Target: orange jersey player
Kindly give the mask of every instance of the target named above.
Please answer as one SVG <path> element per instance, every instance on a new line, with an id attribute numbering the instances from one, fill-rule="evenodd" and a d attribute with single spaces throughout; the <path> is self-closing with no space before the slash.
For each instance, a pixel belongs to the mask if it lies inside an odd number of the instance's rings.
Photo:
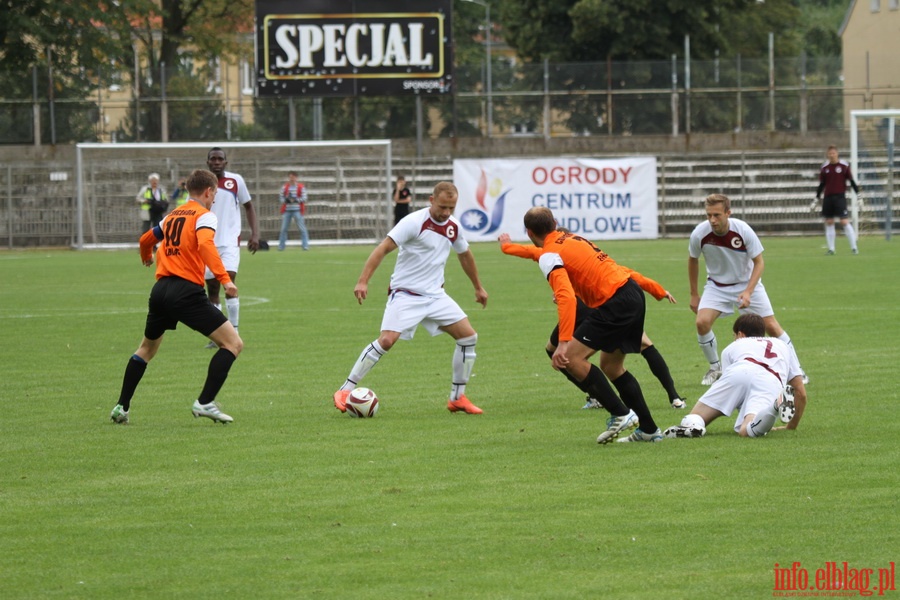
<path id="1" fill-rule="evenodd" d="M 644 331 L 641 342 L 641 354 L 647 362 L 651 372 L 659 381 L 666 392 L 671 407 L 677 409 L 685 409 L 687 400 L 679 394 L 676 388 L 668 366 L 664 358 Z M 534 246 L 528 246 L 512 243 L 509 234 L 502 234 L 498 239 L 501 245 L 501 251 L 509 255 L 529 259 L 538 262 L 545 249 Z M 667 292 L 659 283 L 633 270 L 623 267 L 645 292 L 650 293 L 657 301 L 667 297 Z M 559 343 L 559 326 L 557 325 L 551 333 L 546 350 L 551 359 Z M 578 298 L 577 305 L 575 326 L 577 327 L 588 315 L 590 308 Z M 601 403 L 596 399 L 589 396 L 583 408 L 587 409 L 602 408 Z"/>
<path id="2" fill-rule="evenodd" d="M 621 432 L 640 425 L 634 433 L 620 441 L 662 441 L 662 433 L 656 425 L 647 406 L 637 379 L 624 368 L 625 354 L 640 352 L 645 312 L 644 292 L 631 275 L 631 271 L 619 265 L 605 253 L 584 238 L 557 230 L 557 221 L 547 207 L 535 207 L 527 211 L 523 219 L 526 231 L 534 245 L 543 249 L 538 262 L 553 291 L 559 318 L 559 343 L 552 356 L 552 364 L 584 392 L 600 401 L 610 413 L 606 429 L 597 438 L 598 443 L 605 444 L 615 440 Z M 584 319 L 576 325 L 577 298 L 590 309 Z M 597 351 L 601 352 L 601 369 L 591 363 L 590 359 Z M 675 302 L 671 294 L 662 290 L 670 302 Z M 619 395 L 612 388 L 611 381 Z"/>
<path id="3" fill-rule="evenodd" d="M 221 284 L 231 283 L 231 279 L 225 269 L 214 243 L 216 224 L 216 216 L 196 200 L 191 197 L 188 202 L 177 208 L 164 218 L 158 226 L 145 232 L 140 239 L 140 252 L 143 263 L 148 266 L 152 264 L 152 248 L 161 241 L 157 255 L 157 263 L 156 278 L 175 276 L 201 285 L 205 284 L 204 273 L 207 265 Z"/>
<path id="4" fill-rule="evenodd" d="M 144 234 L 140 240 L 140 255 L 144 266 L 152 266 L 152 247 L 158 243 L 156 281 L 151 291 L 143 338 L 139 347 L 127 362 L 119 400 L 109 416 L 114 423 L 127 425 L 132 397 L 148 365 L 159 349 L 165 331 L 175 329 L 180 322 L 208 337 L 220 348 L 210 361 L 204 386 L 191 408 L 194 417 L 207 417 L 215 422 L 230 423 L 234 419 L 220 410 L 215 398 L 225 381 L 232 365 L 242 350 L 243 343 L 236 330 L 223 314 L 210 303 L 203 287 L 205 270 L 208 266 L 224 288 L 227 296 L 236 296 L 238 291 L 225 269 L 214 244 L 217 217 L 209 210 L 215 199 L 218 178 L 210 171 L 194 170 L 185 183 L 191 199 L 164 218 L 160 224 Z"/>

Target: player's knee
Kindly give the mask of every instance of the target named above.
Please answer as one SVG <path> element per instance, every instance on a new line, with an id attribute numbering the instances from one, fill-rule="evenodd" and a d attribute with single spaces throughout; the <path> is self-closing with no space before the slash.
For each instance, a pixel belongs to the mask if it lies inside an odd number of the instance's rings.
<path id="1" fill-rule="evenodd" d="M 773 315 L 769 317 L 765 317 L 764 320 L 766 334 L 771 337 L 778 337 L 783 335 L 784 331 Z"/>
<path id="2" fill-rule="evenodd" d="M 382 335 L 377 340 L 378 344 L 385 353 L 390 350 L 399 338 L 391 336 Z"/>
<path id="3" fill-rule="evenodd" d="M 477 333 L 472 333 L 474 334 L 470 335 L 456 339 L 456 343 L 461 346 L 472 346 L 476 345 L 478 337 Z"/>
<path id="4" fill-rule="evenodd" d="M 681 426 L 699 429 L 705 429 L 706 423 L 704 419 L 700 415 L 692 413 L 685 416 L 682 420 L 680 424 Z"/>

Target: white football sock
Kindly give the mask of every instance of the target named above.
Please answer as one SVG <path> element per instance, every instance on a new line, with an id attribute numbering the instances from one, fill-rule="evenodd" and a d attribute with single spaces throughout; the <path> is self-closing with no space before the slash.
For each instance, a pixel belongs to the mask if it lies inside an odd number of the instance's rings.
<path id="1" fill-rule="evenodd" d="M 826 240 L 827 246 L 830 251 L 834 252 L 835 246 L 836 233 L 834 224 L 829 225 L 825 224 L 825 230 Z"/>
<path id="2" fill-rule="evenodd" d="M 698 335 L 698 342 L 704 355 L 711 366 L 719 367 L 719 362 L 716 336 L 712 330 L 705 335 Z"/>
<path id="3" fill-rule="evenodd" d="M 455 401 L 464 394 L 465 388 L 473 369 L 476 355 L 475 348 L 478 335 L 474 335 L 456 340 L 456 347 L 454 351 L 452 363 L 453 378 L 450 396 L 450 401 Z"/>
<path id="4" fill-rule="evenodd" d="M 787 345 L 792 347 L 792 342 L 790 337 L 787 332 L 783 330 L 783 333 L 776 338 L 782 341 Z"/>
<path id="5" fill-rule="evenodd" d="M 762 437 L 768 433 L 772 428 L 775 422 L 777 416 L 774 409 L 756 415 L 753 421 L 748 425 L 746 430 L 749 437 Z"/>
<path id="6" fill-rule="evenodd" d="M 365 348 L 359 356 L 350 373 L 347 379 L 340 389 L 344 390 L 353 390 L 357 385 L 375 365 L 386 352 L 375 340 Z"/>
<path id="7" fill-rule="evenodd" d="M 844 227 L 844 231 L 847 238 L 850 244 L 851 249 L 856 250 L 857 248 L 857 243 L 855 233 L 852 225 L 849 221 Z"/>
<path id="8" fill-rule="evenodd" d="M 239 323 L 240 301 L 238 296 L 233 298 L 226 298 L 225 302 L 229 320 L 237 330 Z"/>

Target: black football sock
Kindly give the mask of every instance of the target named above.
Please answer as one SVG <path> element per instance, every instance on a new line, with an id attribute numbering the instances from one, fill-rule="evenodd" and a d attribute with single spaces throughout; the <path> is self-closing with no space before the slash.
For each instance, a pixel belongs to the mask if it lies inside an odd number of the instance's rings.
<path id="1" fill-rule="evenodd" d="M 565 369 L 561 369 L 560 372 L 571 382 L 583 392 L 586 394 L 590 394 L 589 390 L 585 386 L 584 382 L 580 382 Z M 546 352 L 552 361 L 554 351 L 546 350 Z"/>
<path id="2" fill-rule="evenodd" d="M 133 355 L 127 363 L 123 379 L 123 382 L 118 402 L 126 412 L 130 409 L 130 403 L 135 391 L 145 372 L 147 367 L 147 363 L 137 355 Z"/>
<path id="3" fill-rule="evenodd" d="M 628 414 L 629 409 L 615 393 L 606 377 L 598 367 L 592 364 L 589 371 L 588 375 L 580 385 L 592 398 L 597 399 L 610 414 L 614 416 L 623 416 Z"/>
<path id="4" fill-rule="evenodd" d="M 649 367 L 652 373 L 659 381 L 666 391 L 670 402 L 680 397 L 676 389 L 668 366 L 660 352 L 652 345 L 641 352 Z"/>
<path id="5" fill-rule="evenodd" d="M 209 365 L 207 378 L 203 388 L 197 401 L 202 405 L 208 404 L 213 401 L 223 385 L 227 377 L 232 365 L 236 359 L 236 356 L 224 348 L 220 348 L 213 356 L 210 361 Z"/>
<path id="6" fill-rule="evenodd" d="M 625 405 L 636 413 L 638 417 L 640 429 L 647 433 L 652 433 L 656 431 L 658 427 L 652 417 L 649 409 L 647 406 L 637 379 L 630 372 L 626 371 L 612 382 L 620 394 Z"/>

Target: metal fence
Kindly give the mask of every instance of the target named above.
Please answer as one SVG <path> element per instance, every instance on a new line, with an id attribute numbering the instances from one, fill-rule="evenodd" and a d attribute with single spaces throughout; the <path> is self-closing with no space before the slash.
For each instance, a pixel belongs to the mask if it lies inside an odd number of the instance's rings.
<path id="1" fill-rule="evenodd" d="M 840 57 L 763 59 L 682 60 L 591 63 L 523 63 L 495 55 L 490 64 L 491 77 L 487 78 L 488 64 L 456 66 L 454 93 L 441 97 L 285 98 L 257 100 L 234 86 L 200 97 L 179 97 L 171 90 L 141 96 L 126 72 L 117 79 L 116 94 L 104 86 L 91 98 L 49 100 L 44 97 L 0 99 L 0 143 L 12 144 L 53 143 L 96 141 L 152 141 L 354 139 L 431 137 L 604 136 L 755 131 L 844 131 L 843 102 L 864 104 L 900 102 L 900 91 L 894 88 L 855 90 L 843 88 Z"/>
<path id="2" fill-rule="evenodd" d="M 135 244 L 142 227 L 134 197 L 150 171 L 162 174 L 164 188 L 171 190 L 178 177 L 203 164 L 204 150 L 192 149 L 184 153 L 123 148 L 107 145 L 110 152 L 85 157 L 83 168 L 84 187 L 82 231 L 78 227 L 76 161 L 38 164 L 27 162 L 0 164 L 0 244 L 9 248 L 78 246 L 81 236 L 87 245 Z M 823 160 L 820 151 L 763 151 L 658 156 L 659 236 L 684 238 L 703 217 L 702 199 L 712 192 L 724 193 L 732 198 L 735 216 L 747 219 L 763 235 L 820 234 L 823 220 L 808 208 L 817 187 L 817 171 Z M 277 240 L 280 224 L 278 193 L 288 171 L 295 168 L 308 186 L 310 198 L 306 220 L 312 244 L 370 242 L 383 236 L 391 224 L 388 170 L 375 148 L 368 155 L 341 156 L 321 149 L 291 152 L 281 148 L 229 151 L 229 169 L 244 175 L 254 200 L 262 239 Z M 865 203 L 859 216 L 861 234 L 883 234 L 885 221 L 900 224 L 898 193 L 886 185 L 898 165 L 889 166 L 881 140 L 871 139 L 862 157 L 857 176 Z M 427 159 L 393 158 L 391 169 L 408 177 L 415 209 L 423 207 L 435 182 L 452 178 L 452 159 L 434 157 Z M 296 244 L 296 230 L 290 234 Z"/>

